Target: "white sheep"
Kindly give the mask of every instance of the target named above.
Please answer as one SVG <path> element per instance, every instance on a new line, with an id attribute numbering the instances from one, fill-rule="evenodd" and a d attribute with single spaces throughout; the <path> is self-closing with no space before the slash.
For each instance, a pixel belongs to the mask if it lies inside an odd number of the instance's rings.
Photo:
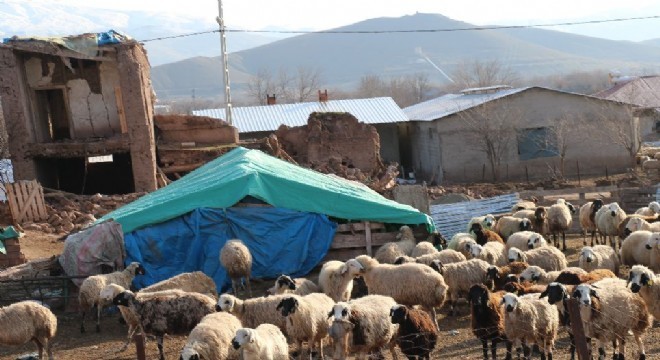
<path id="1" fill-rule="evenodd" d="M 215 312 L 215 301 L 209 296 L 193 292 L 186 292 L 178 290 L 167 290 L 148 294 L 148 297 L 139 297 L 129 291 L 122 292 L 113 299 L 113 304 L 128 307 L 137 316 L 142 332 L 146 335 L 150 334 L 156 336 L 160 356 L 160 360 L 164 360 L 163 341 L 165 335 L 186 335 L 207 315 Z"/>
<path id="2" fill-rule="evenodd" d="M 537 207 L 538 199 L 532 196 L 530 200 L 522 200 L 518 201 L 515 205 L 512 206 L 511 210 L 512 214 L 520 210 L 531 210 L 536 208 Z"/>
<path id="3" fill-rule="evenodd" d="M 616 239 L 618 232 L 619 225 L 626 219 L 626 213 L 620 207 L 618 203 L 614 202 L 603 206 L 602 208 L 598 210 L 595 216 L 595 221 L 598 231 L 605 237 L 610 236 L 610 245 L 616 249 Z"/>
<path id="4" fill-rule="evenodd" d="M 215 282 L 212 278 L 200 271 L 193 272 L 186 272 L 161 281 L 141 289 L 140 292 L 153 292 L 176 289 L 188 292 L 195 292 L 207 295 L 216 299 L 218 298 L 217 289 Z"/>
<path id="5" fill-rule="evenodd" d="M 487 270 L 491 265 L 485 261 L 478 259 L 472 259 L 461 263 L 443 264 L 436 260 L 430 265 L 442 275 L 448 287 L 447 296 L 449 299 L 450 310 L 449 315 L 452 316 L 455 314 L 454 307 L 459 298 L 466 298 L 471 287 L 476 284 L 484 284 L 486 281 Z"/>
<path id="6" fill-rule="evenodd" d="M 436 253 L 421 256 L 415 259 L 415 262 L 429 266 L 434 260 L 438 260 L 444 264 L 460 262 L 468 260 L 463 253 L 449 249 L 445 249 Z M 476 242 L 467 244 L 472 244 L 476 245 Z"/>
<path id="7" fill-rule="evenodd" d="M 494 231 L 496 232 L 505 240 L 515 232 L 524 231 L 530 231 L 532 227 L 531 221 L 527 218 L 519 218 L 511 216 L 502 216 L 498 221 Z"/>
<path id="8" fill-rule="evenodd" d="M 554 271 L 561 270 L 567 267 L 567 261 L 565 255 L 560 250 L 555 247 L 549 246 L 541 247 L 524 252 L 517 248 L 513 248 L 509 249 L 508 256 L 509 262 L 519 261 L 528 263 L 530 265 L 535 265 L 540 267 L 547 271 Z"/>
<path id="9" fill-rule="evenodd" d="M 435 308 L 443 306 L 447 289 L 447 285 L 442 276 L 428 266 L 415 263 L 409 263 L 400 265 L 380 264 L 374 259 L 366 255 L 361 255 L 354 259 L 347 260 L 346 264 L 349 268 L 348 272 L 354 276 L 362 275 L 369 290 L 369 294 L 376 294 L 390 296 L 398 303 L 410 306 L 419 305 L 429 312 L 433 319 L 437 322 Z"/>
<path id="10" fill-rule="evenodd" d="M 660 214 L 660 205 L 657 201 L 653 201 L 648 204 L 648 206 L 644 207 L 638 209 L 635 213 L 636 214 L 647 216 L 652 216 L 658 214 Z"/>
<path id="11" fill-rule="evenodd" d="M 289 358 L 287 341 L 285 337 L 278 327 L 271 324 L 261 324 L 256 329 L 246 328 L 237 329 L 235 336 L 232 341 L 232 346 L 236 349 L 240 349 L 241 356 L 242 360 L 288 360 Z"/>
<path id="12" fill-rule="evenodd" d="M 628 285 L 633 293 L 639 293 L 644 300 L 648 308 L 649 312 L 653 315 L 655 319 L 660 319 L 660 276 L 656 275 L 648 268 L 642 265 L 634 265 L 630 271 L 628 279 Z"/>
<path id="13" fill-rule="evenodd" d="M 488 214 L 483 216 L 474 217 L 468 222 L 467 227 L 467 233 L 473 236 L 472 227 L 473 224 L 477 223 L 481 224 L 484 229 L 494 231 L 494 229 L 497 225 L 497 221 L 493 214 Z"/>
<path id="14" fill-rule="evenodd" d="M 619 268 L 619 259 L 617 254 L 612 247 L 605 245 L 597 245 L 592 247 L 586 246 L 581 249 L 579 257 L 579 267 L 589 272 L 596 269 L 607 269 L 613 272 L 614 274 L 618 274 Z"/>
<path id="15" fill-rule="evenodd" d="M 548 208 L 548 228 L 550 233 L 552 234 L 554 246 L 559 247 L 559 241 L 558 237 L 560 233 L 562 237 L 563 249 L 565 251 L 567 250 L 565 233 L 570 229 L 572 222 L 572 215 L 575 211 L 574 207 L 563 199 L 558 199 L 556 204 L 554 204 Z"/>
<path id="16" fill-rule="evenodd" d="M 264 297 L 253 298 L 242 300 L 230 294 L 221 294 L 215 310 L 228 312 L 236 316 L 244 326 L 252 328 L 256 327 L 264 323 L 268 323 L 276 325 L 284 332 L 286 331 L 286 320 L 277 309 L 277 305 L 287 296 L 286 294 Z"/>
<path id="17" fill-rule="evenodd" d="M 96 275 L 87 277 L 83 282 L 80 287 L 78 299 L 81 313 L 81 333 L 85 332 L 84 322 L 85 316 L 87 311 L 96 306 L 97 310 L 96 331 L 100 333 L 100 315 L 103 308 L 111 303 L 103 301 L 99 298 L 100 291 L 108 284 L 116 284 L 121 286 L 126 289 L 130 288 L 131 283 L 136 275 L 146 273 L 144 268 L 139 262 L 133 262 L 127 266 L 124 270 L 107 274 Z"/>
<path id="18" fill-rule="evenodd" d="M 385 243 L 378 249 L 374 257 L 380 262 L 383 263 L 393 264 L 396 259 L 400 256 L 406 255 L 410 256 L 416 245 L 416 241 L 412 229 L 408 226 L 404 225 L 400 229 L 396 237 L 398 241 Z"/>
<path id="19" fill-rule="evenodd" d="M 532 230 L 538 233 L 543 234 L 547 234 L 548 232 L 547 209 L 544 206 L 539 206 L 535 209 L 531 210 L 520 210 L 515 212 L 512 216 L 518 218 L 526 218 L 530 221 L 532 226 Z"/>
<path id="20" fill-rule="evenodd" d="M 0 323 L 2 326 L 0 329 L 0 345 L 7 346 L 15 346 L 22 345 L 28 342 L 32 341 L 38 346 L 39 359 L 44 359 L 43 352 L 45 347 L 49 359 L 53 360 L 52 347 L 52 338 L 56 335 L 57 329 L 57 318 L 49 309 L 35 301 L 28 300 L 12 304 L 4 307 L 0 307 Z"/>
<path id="21" fill-rule="evenodd" d="M 520 231 L 512 234 L 507 240 L 505 245 L 507 253 L 510 248 L 515 247 L 519 249 L 523 249 L 527 250 L 536 248 L 548 245 L 546 239 L 540 234 L 535 232 L 529 231 Z"/>
<path id="22" fill-rule="evenodd" d="M 605 355 L 605 347 L 609 342 L 618 341 L 619 347 L 619 358 L 623 359 L 625 352 L 625 341 L 628 333 L 632 332 L 640 352 L 640 359 L 645 359 L 645 351 L 642 337 L 651 325 L 651 318 L 644 300 L 626 287 L 626 282 L 620 279 L 605 279 L 591 284 L 580 284 L 574 289 L 573 297 L 578 299 L 580 306 L 580 315 L 586 336 L 596 340 L 601 356 Z"/>
<path id="23" fill-rule="evenodd" d="M 651 252 L 646 246 L 653 233 L 649 231 L 635 231 L 626 237 L 622 243 L 619 253 L 621 265 L 633 266 L 638 264 L 648 266 L 651 264 Z"/>
<path id="24" fill-rule="evenodd" d="M 239 354 L 232 346 L 231 342 L 237 330 L 241 328 L 242 326 L 239 320 L 231 314 L 221 312 L 206 315 L 195 328 L 191 331 L 186 343 L 181 352 L 180 360 L 198 360 L 203 359 L 226 360 L 238 360 Z"/>
<path id="25" fill-rule="evenodd" d="M 378 295 L 370 295 L 360 298 L 354 299 L 349 302 L 340 302 L 334 305 L 329 314 L 333 321 L 330 326 L 329 333 L 334 343 L 334 360 L 343 360 L 347 358 L 348 352 L 359 354 L 360 359 L 371 353 L 380 353 L 382 348 L 388 347 L 393 359 L 397 358 L 394 348 L 396 344 L 395 339 L 398 329 L 398 325 L 392 324 L 390 320 L 390 309 L 397 304 L 391 297 Z"/>
<path id="26" fill-rule="evenodd" d="M 632 217 L 626 224 L 625 228 L 628 229 L 631 233 L 635 231 L 646 230 L 644 231 L 659 232 L 660 230 L 660 222 L 656 222 L 650 223 L 644 219 L 640 217 Z"/>
<path id="27" fill-rule="evenodd" d="M 353 278 L 355 277 L 348 273 L 348 267 L 341 261 L 332 260 L 324 263 L 319 274 L 318 284 L 321 291 L 330 297 L 336 302 L 341 301 L 348 301 L 350 298 L 353 286 Z"/>
<path id="28" fill-rule="evenodd" d="M 519 297 L 513 293 L 508 293 L 503 296 L 501 304 L 505 307 L 504 318 L 504 328 L 507 339 L 515 343 L 522 342 L 528 344 L 537 344 L 542 352 L 542 359 L 547 352 L 549 359 L 552 359 L 552 354 L 557 333 L 559 326 L 559 315 L 556 307 L 551 305 L 546 301 L 539 298 L 539 294 L 530 294 Z M 524 349 L 524 354 L 525 358 L 529 358 L 530 354 L 530 349 L 527 345 Z"/>
<path id="29" fill-rule="evenodd" d="M 238 296 L 238 290 L 241 279 L 245 278 L 246 280 L 249 296 L 252 297 L 250 282 L 252 263 L 252 256 L 249 249 L 245 246 L 241 240 L 235 239 L 233 240 L 229 240 L 225 243 L 220 252 L 220 263 L 226 270 L 231 280 L 234 295 Z"/>
<path id="30" fill-rule="evenodd" d="M 437 253 L 438 251 L 432 243 L 427 241 L 422 241 L 418 243 L 417 244 L 410 255 L 414 258 L 421 257 L 419 256 L 430 254 Z"/>
<path id="31" fill-rule="evenodd" d="M 647 241 L 645 247 L 650 254 L 649 257 L 649 262 L 648 267 L 652 270 L 656 272 L 660 272 L 660 232 L 653 232 Z"/>
<path id="32" fill-rule="evenodd" d="M 547 272 L 541 268 L 535 265 L 531 265 L 522 272 L 519 276 L 521 281 L 528 281 L 544 285 L 557 281 L 557 277 L 563 272 L 568 271 L 580 275 L 580 274 L 585 275 L 588 273 L 586 271 L 580 268 L 572 267 L 566 268 L 562 270 L 556 271 L 551 271 Z"/>
<path id="33" fill-rule="evenodd" d="M 471 235 L 467 233 L 456 233 L 452 238 L 447 246 L 449 250 L 453 250 L 457 251 L 461 253 L 465 256 L 469 256 L 468 244 L 472 243 L 476 244 L 475 235 Z"/>
<path id="34" fill-rule="evenodd" d="M 597 227 L 595 222 L 596 214 L 603 205 L 603 201 L 601 199 L 597 199 L 586 203 L 580 207 L 579 214 L 579 220 L 583 234 L 583 245 L 587 245 L 586 238 L 586 234 L 589 233 L 591 234 L 591 246 L 594 246 L 594 240 L 597 235 Z"/>
<path id="35" fill-rule="evenodd" d="M 274 286 L 266 290 L 266 296 L 271 295 L 276 295 L 280 294 L 291 293 L 303 296 L 308 294 L 320 292 L 320 288 L 316 284 L 310 280 L 303 278 L 299 278 L 293 279 L 286 275 L 280 275 L 276 280 Z"/>
<path id="36" fill-rule="evenodd" d="M 327 322 L 328 312 L 335 303 L 331 298 L 322 293 L 314 293 L 304 296 L 288 295 L 277 305 L 277 309 L 281 311 L 282 316 L 287 318 L 286 325 L 288 338 L 295 342 L 299 351 L 299 358 L 310 358 L 315 348 L 319 350 L 319 355 L 322 360 L 323 356 L 323 339 L 328 335 L 328 326 Z M 310 355 L 305 357 L 302 345 L 304 341 L 308 342 Z"/>
<path id="37" fill-rule="evenodd" d="M 470 252 L 472 258 L 480 259 L 485 261 L 492 265 L 501 266 L 506 265 L 508 262 L 507 254 L 505 249 L 505 245 L 498 242 L 488 242 L 483 246 L 476 244 L 470 245 Z"/>

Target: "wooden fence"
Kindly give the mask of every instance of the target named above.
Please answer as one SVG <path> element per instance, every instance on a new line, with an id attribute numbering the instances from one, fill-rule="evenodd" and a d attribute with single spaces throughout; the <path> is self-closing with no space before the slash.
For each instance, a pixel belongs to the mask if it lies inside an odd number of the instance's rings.
<path id="1" fill-rule="evenodd" d="M 17 181 L 13 183 L 6 184 L 7 196 L 13 223 L 19 225 L 28 222 L 36 222 L 48 219 L 48 215 L 44 200 L 43 189 L 35 179 L 31 181 Z"/>
<path id="2" fill-rule="evenodd" d="M 656 186 L 651 187 L 635 188 L 626 188 L 620 189 L 613 194 L 616 198 L 623 210 L 627 213 L 633 213 L 638 209 L 642 207 L 648 206 L 649 203 L 653 201 L 658 201 L 658 192 L 660 191 L 660 187 Z"/>

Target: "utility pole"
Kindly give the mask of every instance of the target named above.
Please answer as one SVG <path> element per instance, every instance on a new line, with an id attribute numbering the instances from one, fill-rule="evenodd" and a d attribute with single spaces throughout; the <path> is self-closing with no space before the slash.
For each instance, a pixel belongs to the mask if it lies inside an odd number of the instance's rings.
<path id="1" fill-rule="evenodd" d="M 218 0 L 218 9 L 219 15 L 216 19 L 217 23 L 218 21 L 220 35 L 221 47 L 221 52 L 223 72 L 224 88 L 226 108 L 225 113 L 226 120 L 229 125 L 232 125 L 232 110 L 230 90 L 230 83 L 228 67 L 228 57 L 226 45 L 226 34 L 224 22 L 222 0 Z"/>

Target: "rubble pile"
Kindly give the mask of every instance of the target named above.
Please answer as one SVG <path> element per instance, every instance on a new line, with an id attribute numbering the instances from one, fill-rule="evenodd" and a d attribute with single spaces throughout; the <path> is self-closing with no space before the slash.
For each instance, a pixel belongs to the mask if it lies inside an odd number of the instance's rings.
<path id="1" fill-rule="evenodd" d="M 99 218 L 121 206 L 131 202 L 144 195 L 146 193 L 135 193 L 123 195 L 105 195 L 97 194 L 88 196 L 71 194 L 59 192 L 45 195 L 49 217 L 45 222 L 25 224 L 21 227 L 26 230 L 35 230 L 47 233 L 60 234 L 66 234 L 77 231 L 85 227 Z"/>

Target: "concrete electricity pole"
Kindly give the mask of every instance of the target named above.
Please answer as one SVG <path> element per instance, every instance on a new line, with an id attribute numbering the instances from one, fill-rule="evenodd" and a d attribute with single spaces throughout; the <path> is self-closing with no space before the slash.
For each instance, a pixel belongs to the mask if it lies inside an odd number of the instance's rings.
<path id="1" fill-rule="evenodd" d="M 232 123 L 232 110 L 230 88 L 230 83 L 228 67 L 228 57 L 226 45 L 226 34 L 224 22 L 222 0 L 218 0 L 218 7 L 219 15 L 216 19 L 219 26 L 220 37 L 221 45 L 221 52 L 223 72 L 224 88 L 226 108 L 225 113 L 226 120 L 230 126 Z"/>

